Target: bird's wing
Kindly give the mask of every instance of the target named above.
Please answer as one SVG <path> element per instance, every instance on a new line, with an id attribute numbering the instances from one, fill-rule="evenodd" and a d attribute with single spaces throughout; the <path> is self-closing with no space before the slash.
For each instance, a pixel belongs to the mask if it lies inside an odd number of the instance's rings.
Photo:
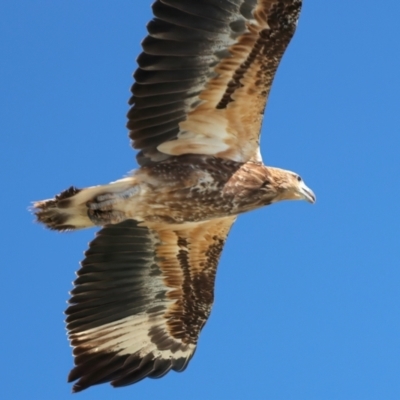
<path id="1" fill-rule="evenodd" d="M 122 386 L 134 383 L 146 377 L 159 378 L 171 370 L 180 371 L 185 369 L 195 350 L 199 334 L 209 316 L 213 302 L 214 283 L 217 265 L 225 240 L 236 217 L 226 217 L 211 221 L 178 226 L 159 225 L 145 226 L 133 220 L 128 220 L 116 225 L 109 225 L 100 230 L 85 255 L 71 294 L 70 305 L 67 310 L 67 327 L 75 358 L 75 366 L 69 376 L 69 381 L 76 381 L 73 391 L 80 391 L 92 385 L 111 381 L 113 386 Z"/>
<path id="2" fill-rule="evenodd" d="M 141 150 L 137 157 L 140 165 L 153 161 L 160 161 L 170 156 L 190 153 L 211 155 L 244 162 L 251 160 L 261 161 L 259 153 L 259 136 L 265 106 L 275 73 L 284 52 L 294 33 L 302 4 L 302 0 L 157 0 L 153 6 L 154 18 L 148 25 L 149 34 L 142 43 L 143 51 L 138 60 L 139 67 L 134 74 L 136 82 L 132 87 L 131 108 L 128 114 L 128 128 L 133 147 Z"/>

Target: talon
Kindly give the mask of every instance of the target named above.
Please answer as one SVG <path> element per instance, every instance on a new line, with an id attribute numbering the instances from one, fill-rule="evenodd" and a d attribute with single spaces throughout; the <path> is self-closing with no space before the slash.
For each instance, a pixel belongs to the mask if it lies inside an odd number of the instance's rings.
<path id="1" fill-rule="evenodd" d="M 96 210 L 88 209 L 87 214 L 90 220 L 96 225 L 100 225 L 115 224 L 121 222 L 125 220 L 125 215 L 122 211 L 112 210 Z"/>
<path id="2" fill-rule="evenodd" d="M 108 193 L 104 194 L 97 196 L 95 200 L 98 201 L 103 201 L 108 200 L 115 199 L 116 195 L 113 193 Z"/>
<path id="3" fill-rule="evenodd" d="M 99 202 L 95 201 L 97 200 L 97 197 L 94 201 L 92 200 L 86 203 L 86 204 L 89 209 L 96 210 L 102 210 L 106 209 L 107 210 L 111 210 L 113 205 L 117 202 L 117 199 Z"/>
<path id="4" fill-rule="evenodd" d="M 87 207 L 92 210 L 111 210 L 119 201 L 128 199 L 132 197 L 140 190 L 136 187 L 132 187 L 124 191 L 115 193 L 104 193 L 97 196 L 86 203 Z"/>

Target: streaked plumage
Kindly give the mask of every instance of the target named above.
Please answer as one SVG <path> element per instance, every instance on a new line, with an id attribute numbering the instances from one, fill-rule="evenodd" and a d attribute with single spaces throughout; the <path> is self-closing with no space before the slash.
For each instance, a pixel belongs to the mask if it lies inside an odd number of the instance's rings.
<path id="1" fill-rule="evenodd" d="M 139 150 L 137 159 L 141 167 L 126 178 L 106 185 L 80 189 L 71 187 L 54 198 L 34 203 L 37 219 L 51 229 L 62 231 L 103 225 L 91 243 L 81 264 L 66 314 L 69 337 L 74 348 L 75 366 L 68 381 L 75 381 L 74 392 L 95 384 L 110 382 L 114 386 L 129 385 L 146 377 L 159 378 L 171 370 L 183 371 L 194 353 L 199 335 L 211 311 L 214 295 L 214 282 L 218 261 L 230 228 L 239 214 L 282 200 L 301 199 L 314 202 L 316 197 L 296 173 L 263 165 L 259 149 L 259 136 L 265 105 L 278 64 L 295 30 L 301 7 L 301 0 L 157 0 L 153 6 L 154 18 L 148 25 L 149 34 L 143 42 L 143 53 L 139 56 L 128 116 L 128 128 L 133 147 Z"/>

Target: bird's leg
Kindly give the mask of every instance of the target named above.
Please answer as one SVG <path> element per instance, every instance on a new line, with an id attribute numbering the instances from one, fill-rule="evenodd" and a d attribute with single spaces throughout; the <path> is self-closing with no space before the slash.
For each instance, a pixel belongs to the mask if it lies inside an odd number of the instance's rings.
<path id="1" fill-rule="evenodd" d="M 136 185 L 122 191 L 103 193 L 98 195 L 86 203 L 88 209 L 87 214 L 91 221 L 96 225 L 116 224 L 125 220 L 126 219 L 126 215 L 124 211 L 118 209 L 126 200 L 134 196 L 139 192 L 139 188 Z"/>

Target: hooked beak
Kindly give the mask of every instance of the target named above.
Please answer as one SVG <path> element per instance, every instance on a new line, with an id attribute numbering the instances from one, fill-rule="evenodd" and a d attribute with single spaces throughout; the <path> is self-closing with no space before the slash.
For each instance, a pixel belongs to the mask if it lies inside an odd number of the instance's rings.
<path id="1" fill-rule="evenodd" d="M 305 185 L 306 184 L 302 181 L 299 186 L 299 191 L 302 198 L 310 203 L 314 204 L 316 201 L 316 197 L 313 191 Z"/>

